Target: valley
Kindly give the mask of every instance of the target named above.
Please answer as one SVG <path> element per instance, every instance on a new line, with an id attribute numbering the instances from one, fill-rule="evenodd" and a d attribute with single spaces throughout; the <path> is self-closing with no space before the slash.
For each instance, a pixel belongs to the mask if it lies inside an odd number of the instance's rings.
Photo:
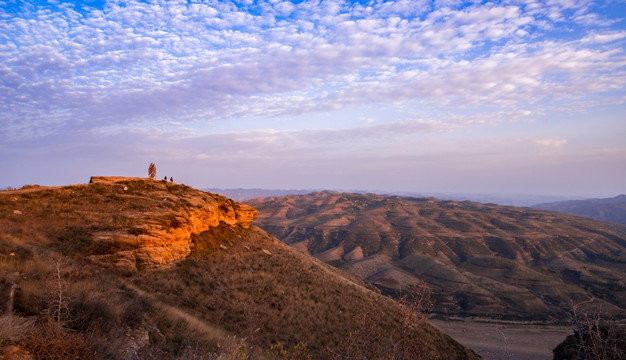
<path id="1" fill-rule="evenodd" d="M 436 320 L 430 320 L 434 325 L 451 336 L 464 345 L 472 349 L 485 359 L 537 360 L 552 359 L 552 350 L 568 336 L 573 333 L 569 326 L 491 322 L 467 320 Z"/>
<path id="2" fill-rule="evenodd" d="M 434 315 L 443 318 L 449 316 L 480 317 L 504 320 L 559 322 L 566 321 L 573 306 L 589 309 L 600 308 L 612 317 L 623 318 L 626 314 L 626 227 L 568 214 L 536 209 L 423 198 L 327 192 L 313 194 L 263 198 L 245 202 L 260 211 L 254 223 L 294 248 L 314 256 L 378 287 L 383 293 L 398 295 L 408 286 L 423 280 L 433 289 L 435 298 Z"/>

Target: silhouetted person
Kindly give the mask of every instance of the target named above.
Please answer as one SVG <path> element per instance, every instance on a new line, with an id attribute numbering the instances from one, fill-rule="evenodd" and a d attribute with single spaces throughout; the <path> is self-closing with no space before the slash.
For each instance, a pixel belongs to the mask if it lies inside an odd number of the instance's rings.
<path id="1" fill-rule="evenodd" d="M 174 178 L 170 177 L 170 182 L 173 183 L 173 179 Z"/>

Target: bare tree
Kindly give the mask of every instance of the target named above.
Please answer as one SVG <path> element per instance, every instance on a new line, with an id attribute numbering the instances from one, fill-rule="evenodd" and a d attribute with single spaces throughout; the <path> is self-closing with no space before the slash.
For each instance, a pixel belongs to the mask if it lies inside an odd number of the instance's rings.
<path id="1" fill-rule="evenodd" d="M 626 354 L 626 329 L 622 326 L 604 318 L 601 313 L 601 308 L 596 312 L 591 312 L 581 309 L 576 304 L 572 308 L 572 317 L 575 325 L 574 334 L 569 336 L 553 350 L 554 360 L 563 360 L 567 359 L 576 360 L 605 360 L 622 359 Z"/>

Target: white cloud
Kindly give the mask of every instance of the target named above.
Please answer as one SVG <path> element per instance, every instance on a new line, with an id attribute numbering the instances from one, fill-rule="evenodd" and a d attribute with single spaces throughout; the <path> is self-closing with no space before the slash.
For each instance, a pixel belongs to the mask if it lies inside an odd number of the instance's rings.
<path id="1" fill-rule="evenodd" d="M 550 148 L 560 148 L 564 146 L 567 142 L 567 140 L 566 139 L 554 138 L 539 138 L 537 139 L 533 139 L 532 142 L 539 145 Z"/>
<path id="2" fill-rule="evenodd" d="M 0 26 L 4 35 L 0 35 L 0 131 L 18 137 L 76 128 L 87 129 L 117 125 L 166 123 L 175 120 L 183 123 L 255 115 L 268 117 L 332 111 L 351 106 L 406 103 L 461 108 L 488 105 L 498 111 L 513 111 L 549 98 L 574 100 L 598 94 L 625 90 L 623 31 L 595 26 L 573 39 L 563 40 L 542 33 L 542 25 L 552 15 L 552 28 L 571 17 L 601 19 L 585 1 L 546 1 L 524 0 L 499 4 L 475 2 L 463 7 L 459 1 L 378 1 L 367 6 L 340 1 L 250 3 L 254 13 L 229 2 L 188 3 L 180 2 L 146 3 L 138 1 L 108 2 L 104 9 L 78 14 L 69 7 L 53 10 L 41 7 L 3 15 Z"/>
<path id="3" fill-rule="evenodd" d="M 597 44 L 607 43 L 615 41 L 622 40 L 626 37 L 626 31 L 621 31 L 617 32 L 607 33 L 602 34 L 596 33 L 591 33 L 587 36 L 581 39 L 580 42 L 584 44 L 588 43 Z"/>

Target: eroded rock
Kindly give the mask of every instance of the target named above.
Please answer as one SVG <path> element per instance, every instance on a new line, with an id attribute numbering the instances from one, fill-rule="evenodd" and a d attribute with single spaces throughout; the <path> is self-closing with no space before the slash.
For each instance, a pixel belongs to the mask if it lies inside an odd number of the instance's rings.
<path id="1" fill-rule="evenodd" d="M 183 259 L 190 254 L 192 246 L 191 236 L 206 231 L 223 223 L 232 226 L 247 228 L 259 212 L 250 206 L 238 203 L 219 195 L 209 194 L 188 187 L 182 199 L 164 191 L 166 187 L 155 180 L 145 179 L 132 180 L 135 181 L 147 181 L 162 186 L 166 201 L 175 203 L 184 201 L 187 206 L 160 208 L 154 211 L 139 211 L 125 215 L 133 218 L 133 228 L 113 231 L 102 231 L 93 234 L 93 240 L 118 250 L 108 254 L 91 255 L 88 259 L 101 265 L 112 266 L 124 272 L 134 272 L 138 270 L 161 267 Z M 129 181 L 129 178 L 117 177 L 92 177 L 90 183 L 100 183 L 118 187 L 119 182 Z M 158 188 L 152 196 L 163 196 Z"/>

